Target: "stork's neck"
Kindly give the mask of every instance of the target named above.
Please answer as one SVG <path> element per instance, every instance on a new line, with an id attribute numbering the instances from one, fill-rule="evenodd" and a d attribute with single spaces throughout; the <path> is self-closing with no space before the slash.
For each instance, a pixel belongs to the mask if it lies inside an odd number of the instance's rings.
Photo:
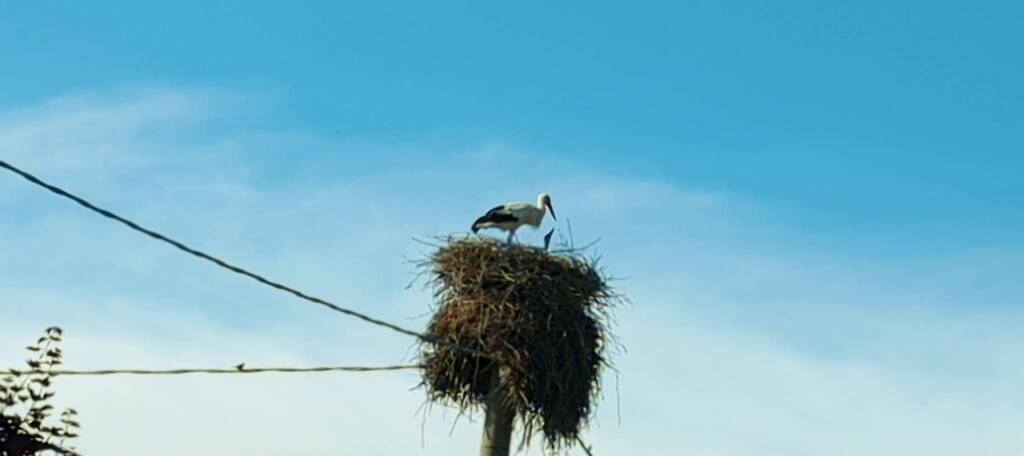
<path id="1" fill-rule="evenodd" d="M 536 204 L 536 207 L 543 212 L 547 211 L 546 210 L 546 206 L 544 200 L 544 196 L 543 194 L 538 196 Z"/>

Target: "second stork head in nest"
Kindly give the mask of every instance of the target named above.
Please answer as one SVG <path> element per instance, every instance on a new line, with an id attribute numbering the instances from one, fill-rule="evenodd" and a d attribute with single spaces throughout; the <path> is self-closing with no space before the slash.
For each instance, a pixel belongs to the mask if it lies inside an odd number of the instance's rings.
<path id="1" fill-rule="evenodd" d="M 472 231 L 475 233 L 483 228 L 495 228 L 508 232 L 507 243 L 511 243 L 517 229 L 525 225 L 529 225 L 535 228 L 539 227 L 546 212 L 550 210 L 553 219 L 557 220 L 550 196 L 546 193 L 540 193 L 537 198 L 536 205 L 524 202 L 510 202 L 493 208 L 477 219 L 472 226 Z M 550 241 L 553 230 L 545 236 L 545 248 Z"/>

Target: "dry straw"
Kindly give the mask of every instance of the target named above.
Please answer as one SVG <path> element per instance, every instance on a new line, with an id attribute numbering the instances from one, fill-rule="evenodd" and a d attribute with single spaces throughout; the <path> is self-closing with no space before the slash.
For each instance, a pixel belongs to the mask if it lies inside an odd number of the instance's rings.
<path id="1" fill-rule="evenodd" d="M 490 392 L 492 376 L 503 363 L 501 398 L 518 416 L 525 444 L 536 431 L 542 434 L 548 447 L 554 450 L 574 445 L 592 413 L 600 386 L 599 375 L 603 367 L 609 366 L 608 349 L 613 343 L 609 330 L 609 309 L 622 299 L 612 292 L 606 280 L 595 266 L 596 260 L 588 260 L 575 250 L 555 254 L 524 245 L 506 245 L 488 238 L 447 238 L 423 264 L 430 273 L 438 306 L 428 328 L 428 336 L 439 343 L 421 343 L 424 384 L 430 400 L 470 410 L 480 407 Z M 483 358 L 469 351 L 449 347 L 467 347 L 478 353 L 491 353 L 494 359 Z"/>

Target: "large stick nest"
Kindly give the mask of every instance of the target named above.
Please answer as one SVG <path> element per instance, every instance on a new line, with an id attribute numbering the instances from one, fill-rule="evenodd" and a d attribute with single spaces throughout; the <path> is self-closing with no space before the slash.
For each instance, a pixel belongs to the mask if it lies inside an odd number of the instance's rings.
<path id="1" fill-rule="evenodd" d="M 612 342 L 608 330 L 610 307 L 619 300 L 595 265 L 575 252 L 551 253 L 529 246 L 503 244 L 488 238 L 458 238 L 446 240 L 424 264 L 429 270 L 438 306 L 427 331 L 431 342 L 422 344 L 423 381 L 430 400 L 472 411 L 483 403 L 490 392 L 492 375 L 503 365 L 501 399 L 516 412 L 526 442 L 534 432 L 541 431 L 549 448 L 556 449 L 572 446 L 590 417 L 599 389 L 599 375 L 603 366 L 608 364 L 606 349 Z"/>

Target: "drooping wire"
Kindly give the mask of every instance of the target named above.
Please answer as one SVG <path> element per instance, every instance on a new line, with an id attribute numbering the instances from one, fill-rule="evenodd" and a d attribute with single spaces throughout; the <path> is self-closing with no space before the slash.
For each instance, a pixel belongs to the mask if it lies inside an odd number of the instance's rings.
<path id="1" fill-rule="evenodd" d="M 245 374 L 268 373 L 304 373 L 327 372 L 359 372 L 392 371 L 421 368 L 419 365 L 361 366 L 324 366 L 302 367 L 246 367 L 244 363 L 230 368 L 185 368 L 163 369 L 106 369 L 84 370 L 62 369 L 43 370 L 7 369 L 3 372 L 15 375 L 46 374 L 57 376 L 90 376 L 113 375 L 172 375 L 195 374 Z"/>
<path id="2" fill-rule="evenodd" d="M 32 183 L 60 196 L 67 198 L 84 207 L 105 217 L 116 221 L 136 231 L 155 239 L 171 245 L 176 248 L 197 257 L 211 262 L 221 267 L 236 273 L 250 278 L 260 283 L 291 294 L 299 298 L 378 326 L 384 327 L 403 334 L 415 337 L 423 341 L 432 342 L 431 338 L 426 335 L 336 304 L 326 300 L 308 294 L 274 281 L 184 244 L 153 230 L 144 227 L 139 224 L 93 204 L 88 201 L 54 185 L 48 183 L 35 176 L 0 159 L 0 166 L 18 175 Z"/>

